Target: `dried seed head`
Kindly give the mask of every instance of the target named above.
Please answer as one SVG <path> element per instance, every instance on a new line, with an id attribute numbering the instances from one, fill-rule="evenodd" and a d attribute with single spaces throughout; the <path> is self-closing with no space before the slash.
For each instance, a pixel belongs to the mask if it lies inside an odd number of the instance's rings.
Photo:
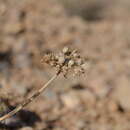
<path id="1" fill-rule="evenodd" d="M 82 59 L 77 59 L 77 63 L 78 65 L 82 65 L 83 62 Z"/>
<path id="2" fill-rule="evenodd" d="M 74 60 L 69 60 L 68 65 L 70 67 L 72 67 L 74 64 L 75 63 Z"/>
<path id="3" fill-rule="evenodd" d="M 42 61 L 56 68 L 58 72 L 63 72 L 61 73 L 65 76 L 70 72 L 74 74 L 75 75 L 79 74 L 77 75 L 79 75 L 83 73 L 84 73 L 85 69 L 84 70 L 83 64 L 85 63 L 84 58 L 83 60 L 77 50 L 72 50 L 67 47 L 66 47 L 64 48 L 63 48 L 62 52 L 58 54 L 52 54 L 54 53 L 47 54 L 44 56 Z"/>
<path id="4" fill-rule="evenodd" d="M 79 55 L 77 53 L 74 53 L 73 55 L 76 59 Z"/>
<path id="5" fill-rule="evenodd" d="M 65 57 L 63 56 L 59 56 L 58 61 L 61 65 L 62 64 L 65 62 Z"/>
<path id="6" fill-rule="evenodd" d="M 69 48 L 68 47 L 64 47 L 62 51 L 63 51 L 64 55 L 65 54 L 69 52 Z"/>

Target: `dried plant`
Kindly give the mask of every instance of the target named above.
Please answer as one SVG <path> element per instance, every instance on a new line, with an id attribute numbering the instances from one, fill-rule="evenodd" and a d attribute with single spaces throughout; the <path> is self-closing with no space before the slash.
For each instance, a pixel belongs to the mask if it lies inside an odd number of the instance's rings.
<path id="1" fill-rule="evenodd" d="M 18 112 L 23 108 L 33 101 L 36 98 L 49 86 L 52 82 L 53 81 L 61 74 L 63 74 L 65 78 L 70 72 L 75 76 L 76 75 L 78 75 L 83 74 L 85 71 L 86 66 L 85 61 L 80 55 L 77 50 L 72 50 L 67 47 L 64 47 L 62 51 L 58 54 L 50 53 L 44 55 L 42 59 L 42 63 L 46 63 L 51 66 L 55 68 L 56 68 L 56 74 L 45 84 L 37 91 L 30 97 L 26 99 L 24 99 L 26 100 L 15 108 L 15 109 L 1 117 L 0 118 L 0 122 L 12 116 Z"/>
<path id="2" fill-rule="evenodd" d="M 79 75 L 85 72 L 84 69 L 85 71 L 85 62 L 83 58 L 81 58 L 81 57 L 77 50 L 72 50 L 67 47 L 64 47 L 62 51 L 63 52 L 58 53 L 60 54 L 55 54 L 51 53 L 47 54 L 43 57 L 42 62 L 44 62 L 53 67 L 56 68 L 57 74 L 61 73 L 66 77 L 71 72 L 74 76 L 78 74 Z"/>

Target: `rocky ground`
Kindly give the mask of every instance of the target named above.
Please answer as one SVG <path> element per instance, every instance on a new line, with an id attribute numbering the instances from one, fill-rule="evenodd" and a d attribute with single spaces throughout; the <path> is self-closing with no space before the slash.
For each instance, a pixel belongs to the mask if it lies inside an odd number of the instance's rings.
<path id="1" fill-rule="evenodd" d="M 84 0 L 84 4 L 79 1 L 81 0 L 58 0 L 24 0 L 20 1 L 16 0 L 0 0 L 0 96 L 4 99 L 9 99 L 8 106 L 12 109 L 32 93 L 40 88 L 40 86 L 49 80 L 55 72 L 53 69 L 41 63 L 41 59 L 44 52 L 52 51 L 56 52 L 61 50 L 65 46 L 69 46 L 78 49 L 87 60 L 88 66 L 85 76 L 74 78 L 70 76 L 66 79 L 62 76 L 61 76 L 36 100 L 25 108 L 15 116 L 5 121 L 6 126 L 0 125 L 1 129 L 22 130 L 130 130 L 130 93 L 130 59 L 130 24 L 129 11 L 130 4 L 129 0 L 123 0 L 125 1 L 118 0 L 107 2 L 109 1 L 98 0 L 98 2 L 95 0 Z M 1 100 L 1 105 L 3 104 Z"/>

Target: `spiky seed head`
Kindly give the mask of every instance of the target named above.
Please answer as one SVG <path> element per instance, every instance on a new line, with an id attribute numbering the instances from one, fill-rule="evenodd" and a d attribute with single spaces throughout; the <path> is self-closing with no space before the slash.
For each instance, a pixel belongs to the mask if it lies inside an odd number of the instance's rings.
<path id="1" fill-rule="evenodd" d="M 64 47 L 62 51 L 64 54 L 68 53 L 69 52 L 69 48 L 68 47 Z"/>
<path id="2" fill-rule="evenodd" d="M 58 62 L 61 64 L 63 64 L 65 61 L 65 57 L 63 56 L 59 56 L 58 58 Z"/>
<path id="3" fill-rule="evenodd" d="M 67 47 L 63 48 L 62 52 L 61 52 L 58 54 L 49 53 L 51 54 L 45 54 L 45 56 L 44 56 L 42 61 L 52 66 L 53 68 L 54 66 L 57 70 L 57 72 L 59 72 L 63 73 L 64 77 L 65 76 L 70 72 L 75 74 L 79 74 L 79 75 L 83 73 L 84 73 L 85 69 L 84 70 L 83 65 L 85 62 L 86 61 L 82 58 L 81 57 L 77 50 L 71 50 L 70 48 Z"/>
<path id="4" fill-rule="evenodd" d="M 69 60 L 68 65 L 70 67 L 71 67 L 75 64 L 74 60 Z"/>

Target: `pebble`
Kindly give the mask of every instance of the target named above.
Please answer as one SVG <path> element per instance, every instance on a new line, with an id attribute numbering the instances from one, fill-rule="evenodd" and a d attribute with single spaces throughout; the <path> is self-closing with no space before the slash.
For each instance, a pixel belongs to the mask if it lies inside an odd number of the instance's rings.
<path id="1" fill-rule="evenodd" d="M 72 109 L 78 106 L 80 102 L 80 100 L 77 95 L 73 92 L 68 92 L 70 93 L 63 94 L 61 97 L 62 103 L 63 103 L 65 107 L 69 108 L 73 108 Z"/>
<path id="2" fill-rule="evenodd" d="M 116 87 L 114 94 L 113 92 L 114 98 L 115 98 L 118 103 L 119 101 L 119 103 L 123 109 L 128 110 L 130 110 L 130 82 L 126 77 L 122 77 L 118 80 L 117 85 L 117 89 Z"/>
<path id="3" fill-rule="evenodd" d="M 33 130 L 33 128 L 31 127 L 24 127 L 20 129 L 18 130 Z"/>

